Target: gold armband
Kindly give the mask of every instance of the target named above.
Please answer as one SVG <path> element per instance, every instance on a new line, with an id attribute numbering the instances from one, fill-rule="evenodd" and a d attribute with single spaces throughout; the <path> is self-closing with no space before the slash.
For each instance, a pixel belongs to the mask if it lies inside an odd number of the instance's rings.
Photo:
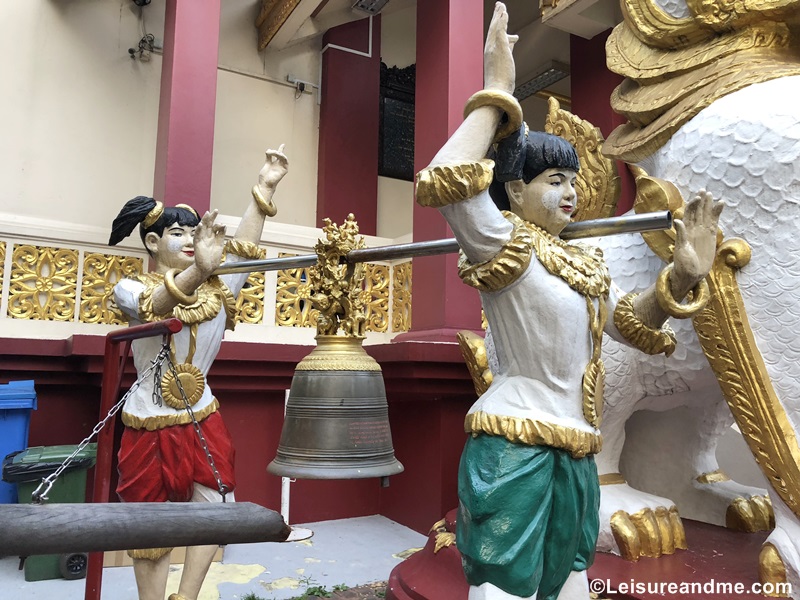
<path id="1" fill-rule="evenodd" d="M 676 345 L 675 334 L 666 322 L 661 329 L 655 329 L 647 325 L 634 313 L 633 306 L 634 301 L 638 294 L 631 293 L 626 295 L 618 301 L 613 316 L 614 324 L 622 336 L 632 345 L 644 353 L 652 355 L 663 353 L 668 357 L 674 352 Z"/>
<path id="2" fill-rule="evenodd" d="M 254 200 L 260 212 L 264 215 L 270 217 L 274 217 L 277 213 L 277 208 L 270 198 L 269 201 L 264 198 L 258 185 L 254 185 L 251 191 Z"/>
<path id="3" fill-rule="evenodd" d="M 162 202 L 156 200 L 154 208 L 145 216 L 142 222 L 143 229 L 146 229 L 150 227 L 158 221 L 164 211 L 164 206 Z"/>
<path id="4" fill-rule="evenodd" d="M 480 90 L 471 96 L 465 105 L 464 114 L 465 119 L 472 111 L 484 106 L 493 106 L 503 111 L 507 116 L 507 121 L 499 127 L 494 138 L 494 142 L 498 142 L 507 137 L 519 129 L 523 122 L 523 113 L 519 102 L 512 94 L 499 90 Z"/>
<path id="5" fill-rule="evenodd" d="M 441 165 L 424 169 L 416 175 L 416 200 L 421 206 L 439 208 L 461 202 L 477 195 L 488 188 L 493 178 L 494 161 L 486 158 L 480 161 L 456 165 Z"/>
<path id="6" fill-rule="evenodd" d="M 181 272 L 177 269 L 169 269 L 164 275 L 164 284 L 168 293 L 180 304 L 185 305 L 191 305 L 197 302 L 198 298 L 197 290 L 191 296 L 184 293 L 176 284 L 174 280 L 175 275 Z"/>
<path id="7" fill-rule="evenodd" d="M 511 238 L 491 260 L 482 263 L 474 264 L 469 262 L 465 255 L 460 254 L 458 266 L 458 273 L 463 282 L 481 291 L 488 292 L 498 291 L 513 283 L 525 272 L 529 265 L 533 254 L 531 233 L 520 218 L 510 213 L 506 216 L 514 226 Z"/>
<path id="8" fill-rule="evenodd" d="M 225 247 L 226 252 L 235 255 L 252 260 L 262 259 L 266 251 L 254 243 L 235 239 L 226 240 Z"/>
<path id="9" fill-rule="evenodd" d="M 673 297 L 670 284 L 671 274 L 673 270 L 673 264 L 668 264 L 660 273 L 657 279 L 655 291 L 656 291 L 656 299 L 661 309 L 668 315 L 677 319 L 684 319 L 691 318 L 704 309 L 709 299 L 710 294 L 709 287 L 705 279 L 701 280 L 691 292 L 692 296 L 691 301 L 685 304 L 681 304 Z"/>

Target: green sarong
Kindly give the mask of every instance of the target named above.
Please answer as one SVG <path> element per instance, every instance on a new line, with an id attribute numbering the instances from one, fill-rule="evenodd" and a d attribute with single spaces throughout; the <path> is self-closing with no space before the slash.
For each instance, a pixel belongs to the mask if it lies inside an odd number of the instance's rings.
<path id="1" fill-rule="evenodd" d="M 482 435 L 467 440 L 460 464 L 458 480 L 459 505 L 456 538 L 468 583 L 474 587 L 488 582 L 512 595 L 527 597 L 538 591 L 538 600 L 555 600 L 571 572 L 585 570 L 592 564 L 599 530 L 599 507 L 600 493 L 594 456 L 575 459 L 566 451 L 545 446 L 528 446 L 510 442 L 501 436 Z"/>

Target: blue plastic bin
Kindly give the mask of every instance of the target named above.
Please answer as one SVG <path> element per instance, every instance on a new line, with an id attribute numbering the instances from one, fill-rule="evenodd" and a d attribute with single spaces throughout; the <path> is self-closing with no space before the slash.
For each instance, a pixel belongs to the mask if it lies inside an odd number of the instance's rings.
<path id="1" fill-rule="evenodd" d="M 33 381 L 17 381 L 6 384 L 0 384 L 0 460 L 9 454 L 23 450 L 28 447 L 29 428 L 31 411 L 37 409 L 37 399 Z M 17 503 L 17 486 L 0 480 L 0 503 Z"/>

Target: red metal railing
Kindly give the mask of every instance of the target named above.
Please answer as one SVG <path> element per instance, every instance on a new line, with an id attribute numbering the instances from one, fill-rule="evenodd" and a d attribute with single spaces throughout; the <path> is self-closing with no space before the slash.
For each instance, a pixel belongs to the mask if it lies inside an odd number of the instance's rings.
<path id="1" fill-rule="evenodd" d="M 173 318 L 162 321 L 135 326 L 109 333 L 106 337 L 104 355 L 103 375 L 101 391 L 100 420 L 104 418 L 117 402 L 124 372 L 124 366 L 130 351 L 131 342 L 136 339 L 161 335 L 170 336 L 182 330 L 182 324 L 180 320 Z M 115 425 L 112 421 L 98 433 L 97 452 L 92 503 L 107 502 L 110 491 Z M 85 591 L 85 600 L 100 600 L 102 580 L 103 553 L 97 552 L 89 555 Z M 121 353 L 119 345 L 124 342 Z"/>

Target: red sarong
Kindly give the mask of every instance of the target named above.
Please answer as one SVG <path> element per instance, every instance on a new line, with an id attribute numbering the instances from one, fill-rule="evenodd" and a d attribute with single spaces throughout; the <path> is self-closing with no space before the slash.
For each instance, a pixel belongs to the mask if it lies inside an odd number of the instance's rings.
<path id="1" fill-rule="evenodd" d="M 119 482 L 116 490 L 122 502 L 186 502 L 192 498 L 194 482 L 215 490 L 219 488 L 199 438 L 192 424 L 171 426 L 154 431 L 125 427 L 118 456 Z M 200 427 L 222 481 L 231 492 L 235 487 L 234 468 L 235 453 L 230 435 L 219 412 L 215 411 L 201 422 Z"/>

